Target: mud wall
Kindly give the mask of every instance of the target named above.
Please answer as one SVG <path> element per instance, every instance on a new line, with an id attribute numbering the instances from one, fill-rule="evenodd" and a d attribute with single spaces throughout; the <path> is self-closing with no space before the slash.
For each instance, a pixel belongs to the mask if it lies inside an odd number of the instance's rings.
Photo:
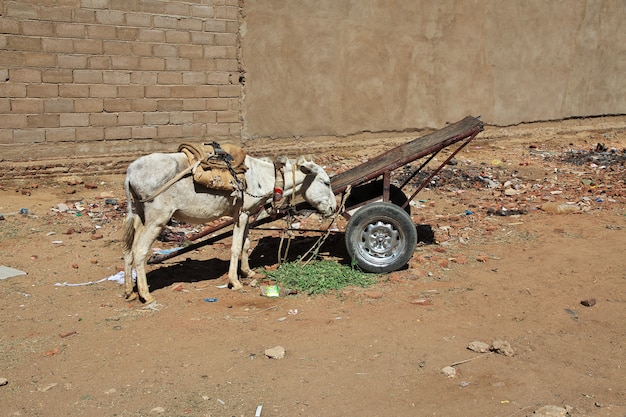
<path id="1" fill-rule="evenodd" d="M 469 114 L 481 117 L 487 124 L 504 125 L 582 116 L 626 114 L 626 3 L 622 0 L 553 1 L 535 0 L 520 2 L 446 0 L 442 1 L 404 0 L 390 2 L 377 0 L 340 1 L 332 0 L 246 0 L 242 34 L 242 62 L 246 71 L 244 129 L 245 138 L 323 135 L 347 135 L 366 131 L 379 132 L 441 126 Z"/>

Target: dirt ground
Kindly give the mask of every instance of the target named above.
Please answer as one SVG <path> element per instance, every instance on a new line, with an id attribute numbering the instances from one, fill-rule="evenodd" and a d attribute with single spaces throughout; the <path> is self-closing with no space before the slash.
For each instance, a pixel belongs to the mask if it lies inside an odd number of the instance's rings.
<path id="1" fill-rule="evenodd" d="M 121 175 L 76 174 L 4 181 L 0 188 L 0 264 L 28 273 L 0 281 L 0 384 L 0 415 L 5 416 L 384 416 L 527 416 L 531 415 L 626 416 L 626 232 L 626 192 L 625 179 L 626 117 L 557 122 L 485 130 L 413 200 L 412 215 L 420 230 L 420 241 L 408 268 L 380 277 L 378 285 L 319 296 L 299 294 L 269 299 L 248 284 L 241 293 L 217 287 L 227 282 L 228 239 L 149 267 L 148 282 L 161 307 L 154 311 L 123 299 L 121 285 L 108 279 L 122 268 L 121 234 L 125 204 Z M 395 137 L 384 140 L 322 140 L 311 150 L 332 175 L 411 138 Z M 275 266 L 280 231 L 254 230 L 251 261 L 258 273 Z M 324 257 L 347 263 L 341 232 L 331 236 L 322 250 Z M 304 251 L 314 240 L 310 233 L 297 233 L 291 252 Z M 467 348 L 475 340 L 505 348 L 481 353 Z M 284 359 L 270 359 L 265 349 L 282 346 L 286 352 Z M 256 153 L 270 152 L 277 144 L 259 143 L 249 149 Z M 291 156 L 298 156 L 298 144 L 286 142 L 279 147 Z M 314 216 L 300 220 L 309 227 L 325 226 Z M 198 231 L 179 224 L 170 235 Z M 156 241 L 153 248 L 170 249 L 178 243 Z M 397 173 L 400 178 L 416 168 L 417 163 Z"/>

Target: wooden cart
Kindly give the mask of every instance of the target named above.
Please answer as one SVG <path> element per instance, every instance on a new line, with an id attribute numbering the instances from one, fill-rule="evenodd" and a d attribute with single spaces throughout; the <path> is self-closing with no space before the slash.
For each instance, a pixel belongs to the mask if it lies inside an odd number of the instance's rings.
<path id="1" fill-rule="evenodd" d="M 346 248 L 353 261 L 362 269 L 369 272 L 385 273 L 397 270 L 406 264 L 413 254 L 417 241 L 417 229 L 410 216 L 410 202 L 454 156 L 483 130 L 483 123 L 477 118 L 469 116 L 446 127 L 398 146 L 370 160 L 332 177 L 331 182 L 334 194 L 347 197 L 344 210 L 341 214 L 348 219 L 345 235 Z M 157 263 L 231 236 L 233 230 L 226 230 L 233 224 L 232 220 L 226 220 L 190 238 L 192 242 L 217 232 L 217 234 L 167 254 L 153 256 L 148 262 Z M 458 144 L 455 150 L 419 184 L 415 191 L 408 197 L 404 191 L 407 185 L 443 149 L 454 144 Z M 399 186 L 391 185 L 391 176 L 392 172 L 410 163 L 422 158 L 426 160 Z M 252 221 L 251 228 L 276 220 L 276 215 Z"/>

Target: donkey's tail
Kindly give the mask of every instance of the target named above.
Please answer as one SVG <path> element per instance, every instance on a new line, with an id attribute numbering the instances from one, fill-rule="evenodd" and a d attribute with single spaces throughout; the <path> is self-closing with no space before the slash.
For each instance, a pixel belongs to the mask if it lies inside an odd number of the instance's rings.
<path id="1" fill-rule="evenodd" d="M 136 230 L 135 221 L 135 216 L 132 209 L 133 203 L 130 186 L 130 181 L 127 175 L 125 180 L 124 185 L 127 202 L 127 215 L 125 220 L 123 238 L 123 247 L 125 252 L 129 252 L 132 248 L 135 235 L 135 228 Z"/>

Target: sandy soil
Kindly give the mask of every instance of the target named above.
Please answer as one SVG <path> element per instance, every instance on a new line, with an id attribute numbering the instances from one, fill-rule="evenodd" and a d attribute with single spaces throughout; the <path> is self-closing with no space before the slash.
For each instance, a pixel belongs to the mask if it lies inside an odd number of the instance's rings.
<path id="1" fill-rule="evenodd" d="M 161 305 L 159 310 L 143 309 L 141 303 L 124 301 L 121 288 L 114 280 L 79 286 L 64 285 L 101 280 L 117 273 L 122 266 L 120 238 L 125 204 L 121 175 L 82 174 L 4 181 L 0 189 L 0 264 L 28 273 L 0 281 L 0 379 L 0 415 L 5 416 L 281 416 L 497 416 L 560 415 L 558 409 L 572 416 L 626 416 L 626 256 L 626 196 L 624 160 L 626 125 L 623 118 L 487 129 L 413 201 L 412 216 L 422 230 L 432 230 L 433 236 L 421 239 L 408 268 L 381 277 L 377 286 L 321 296 L 301 294 L 272 298 L 262 297 L 257 287 L 235 292 L 217 287 L 227 282 L 228 239 L 149 267 L 151 290 Z M 314 151 L 332 175 L 408 139 L 396 137 L 366 145 L 367 140 L 322 141 Z M 258 272 L 275 265 L 280 232 L 255 229 L 251 259 Z M 332 235 L 322 252 L 328 258 L 346 262 L 342 234 Z M 510 350 L 481 353 L 467 349 L 473 341 L 509 343 Z M 264 351 L 279 345 L 287 351 L 284 359 L 269 359 Z M 568 204 L 575 212 L 553 213 L 551 202 Z M 292 251 L 303 250 L 311 239 L 298 235 Z M 257 153 L 269 152 L 272 145 L 259 143 L 252 149 Z M 172 248 L 175 242 L 156 242 L 154 248 Z M 297 145 L 280 147 L 296 157 Z M 453 377 L 441 372 L 446 367 L 453 367 Z M 543 406 L 561 407 L 548 414 Z M 315 217 L 301 220 L 314 226 Z M 173 230 L 191 233 L 190 227 Z"/>

